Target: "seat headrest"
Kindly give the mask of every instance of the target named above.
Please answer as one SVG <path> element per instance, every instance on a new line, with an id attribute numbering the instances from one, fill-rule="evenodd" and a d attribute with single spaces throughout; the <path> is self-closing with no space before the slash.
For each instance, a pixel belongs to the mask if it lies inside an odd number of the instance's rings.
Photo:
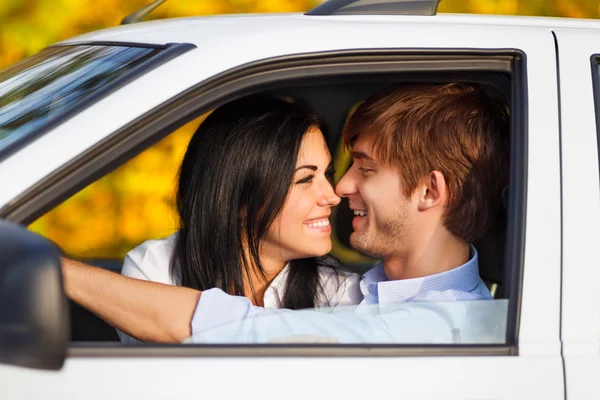
<path id="1" fill-rule="evenodd" d="M 502 203 L 505 210 L 508 210 L 509 189 L 509 186 L 505 186 L 501 191 Z"/>

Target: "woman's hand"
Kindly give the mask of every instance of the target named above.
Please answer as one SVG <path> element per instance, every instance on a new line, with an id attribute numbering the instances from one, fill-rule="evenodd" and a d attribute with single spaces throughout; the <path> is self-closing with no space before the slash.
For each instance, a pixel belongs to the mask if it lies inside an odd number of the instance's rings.
<path id="1" fill-rule="evenodd" d="M 117 329 L 142 341 L 170 343 L 180 342 L 191 335 L 191 321 L 200 297 L 201 292 L 197 290 L 130 278 L 96 267 L 62 257 L 61 260 L 65 292 L 68 298 L 74 301 L 98 316 Z"/>

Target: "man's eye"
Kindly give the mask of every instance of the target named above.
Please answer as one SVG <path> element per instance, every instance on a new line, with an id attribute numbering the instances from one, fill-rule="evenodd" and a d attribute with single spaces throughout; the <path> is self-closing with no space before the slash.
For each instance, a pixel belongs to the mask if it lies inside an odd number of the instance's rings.
<path id="1" fill-rule="evenodd" d="M 374 171 L 375 170 L 371 169 L 361 167 L 359 168 L 358 168 L 361 173 L 366 174 L 370 173 Z"/>
<path id="2" fill-rule="evenodd" d="M 296 184 L 300 184 L 311 183 L 314 178 L 314 175 L 310 175 L 308 176 L 297 181 L 296 180 Z"/>

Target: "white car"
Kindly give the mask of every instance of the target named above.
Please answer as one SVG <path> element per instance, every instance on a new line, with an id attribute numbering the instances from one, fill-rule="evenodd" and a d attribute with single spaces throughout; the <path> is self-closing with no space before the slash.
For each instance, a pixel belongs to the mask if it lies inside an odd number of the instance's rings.
<path id="1" fill-rule="evenodd" d="M 0 219 L 0 260 L 0 363 L 0 399 L 217 398 L 335 399 L 340 398 L 581 399 L 600 398 L 600 187 L 598 136 L 600 132 L 600 21 L 563 19 L 436 14 L 436 0 L 383 2 L 361 1 L 330 1 L 305 14 L 203 17 L 136 23 L 86 34 L 57 44 L 0 73 Z M 405 81 L 434 82 L 461 81 L 481 83 L 490 94 L 504 101 L 511 113 L 511 170 L 505 210 L 492 232 L 478 244 L 482 278 L 496 289 L 495 298 L 508 304 L 501 343 L 385 344 L 286 343 L 246 345 L 165 345 L 121 346 L 111 328 L 72 304 L 70 313 L 62 291 L 56 250 L 43 239 L 21 228 L 189 121 L 226 102 L 246 94 L 263 92 L 302 99 L 323 114 L 329 127 L 328 143 L 335 149 L 346 114 L 352 106 L 382 86 Z M 121 259 L 107 267 L 118 269 Z"/>

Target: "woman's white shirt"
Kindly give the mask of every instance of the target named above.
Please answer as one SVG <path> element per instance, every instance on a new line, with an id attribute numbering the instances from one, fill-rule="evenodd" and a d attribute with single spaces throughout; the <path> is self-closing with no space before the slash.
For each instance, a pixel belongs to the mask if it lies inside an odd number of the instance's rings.
<path id="1" fill-rule="evenodd" d="M 146 241 L 129 252 L 125 258 L 121 274 L 133 278 L 173 285 L 181 285 L 181 277 L 171 273 L 171 258 L 174 250 L 177 232 L 165 239 L 153 240 Z M 320 265 L 319 270 L 320 282 L 323 290 L 317 298 L 316 307 L 332 307 L 359 304 L 363 298 L 360 288 L 361 275 L 342 269 L 336 269 Z M 288 263 L 273 280 L 266 290 L 263 299 L 265 308 L 281 308 L 289 269 Z M 118 330 L 121 341 L 125 344 L 135 344 L 140 342 Z"/>

